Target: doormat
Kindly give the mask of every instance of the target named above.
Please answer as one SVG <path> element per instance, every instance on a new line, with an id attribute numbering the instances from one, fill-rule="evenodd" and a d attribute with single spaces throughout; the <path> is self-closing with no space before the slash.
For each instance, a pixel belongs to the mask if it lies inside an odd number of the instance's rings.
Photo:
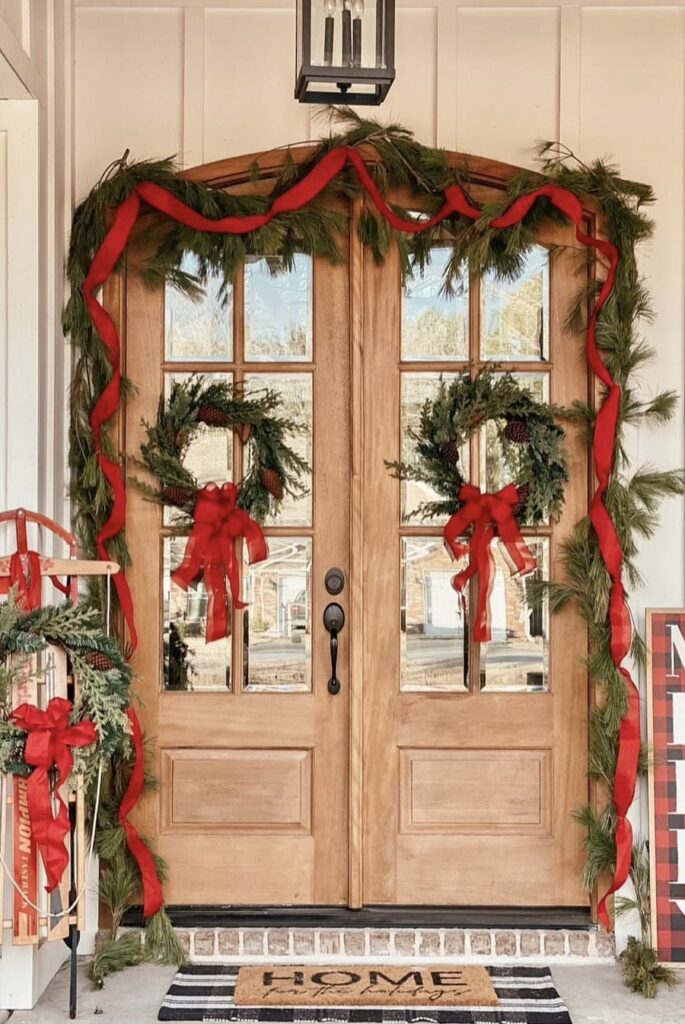
<path id="1" fill-rule="evenodd" d="M 215 964 L 190 964 L 180 968 L 173 980 L 158 1014 L 159 1021 L 198 1021 L 203 1022 L 232 1021 L 238 1024 L 515 1024 L 571 1024 L 569 1013 L 553 984 L 551 973 L 546 967 L 486 967 L 498 1001 L 494 1006 L 472 1004 L 467 1006 L 436 1004 L 420 1007 L 413 1003 L 403 1006 L 350 1003 L 344 1006 L 292 1005 L 256 1003 L 249 1005 L 236 1005 L 235 992 L 241 967 Z M 279 972 L 317 969 L 287 966 L 272 969 Z M 385 965 L 382 971 L 394 975 L 400 968 Z M 456 970 L 454 965 L 442 965 L 441 971 Z M 337 965 L 334 969 L 348 970 L 348 965 Z M 411 965 L 401 971 L 412 970 Z"/>
<path id="2" fill-rule="evenodd" d="M 240 967 L 234 998 L 236 1006 L 396 1006 L 404 1008 L 414 1006 L 496 1006 L 498 1001 L 487 968 L 479 966 L 417 966 L 360 965 L 288 967 L 267 964 Z"/>

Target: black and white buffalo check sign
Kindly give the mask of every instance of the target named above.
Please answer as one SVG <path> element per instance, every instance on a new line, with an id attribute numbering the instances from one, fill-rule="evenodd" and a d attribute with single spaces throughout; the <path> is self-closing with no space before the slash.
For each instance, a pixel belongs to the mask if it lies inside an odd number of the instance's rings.
<path id="1" fill-rule="evenodd" d="M 653 754 L 650 772 L 651 822 L 650 851 L 651 855 L 653 940 L 661 960 L 667 963 L 685 965 L 685 610 L 652 610 L 647 612 L 647 634 L 649 654 L 648 686 L 649 738 Z"/>

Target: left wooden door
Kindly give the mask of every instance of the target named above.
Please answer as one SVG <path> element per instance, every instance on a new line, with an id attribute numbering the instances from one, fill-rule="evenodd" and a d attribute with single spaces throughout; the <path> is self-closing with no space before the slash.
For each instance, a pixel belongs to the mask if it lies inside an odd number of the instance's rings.
<path id="1" fill-rule="evenodd" d="M 329 694 L 330 648 L 321 617 L 328 600 L 323 578 L 331 566 L 349 572 L 349 510 L 344 495 L 349 473 L 349 306 L 347 269 L 299 254 L 293 267 L 276 272 L 261 258 L 242 267 L 222 302 L 218 280 L 208 280 L 203 300 L 195 304 L 171 289 L 150 291 L 131 269 L 121 297 L 120 318 L 125 324 L 126 373 L 139 388 L 127 403 L 124 446 L 131 462 L 144 438 L 142 420 L 155 420 L 158 399 L 175 376 L 199 373 L 245 382 L 246 389 L 276 388 L 283 397 L 282 413 L 302 422 L 304 430 L 295 442 L 312 467 L 309 495 L 296 501 L 286 496 L 279 516 L 265 527 L 270 551 L 268 561 L 243 569 L 243 593 L 250 607 L 232 613 L 232 637 L 205 644 L 206 595 L 201 585 L 184 593 L 169 578 L 184 553 L 185 537 L 175 536 L 162 510 L 129 487 L 128 536 L 133 563 L 130 576 L 141 643 L 133 662 L 142 703 L 142 717 L 161 787 L 145 796 L 137 822 L 169 865 L 165 893 L 167 904 L 339 904 L 347 902 L 347 842 L 348 686 L 335 696 Z M 186 458 L 200 483 L 240 480 L 245 449 L 233 432 L 214 429 L 196 437 Z M 341 633 L 338 674 L 347 679 L 348 637 Z"/>

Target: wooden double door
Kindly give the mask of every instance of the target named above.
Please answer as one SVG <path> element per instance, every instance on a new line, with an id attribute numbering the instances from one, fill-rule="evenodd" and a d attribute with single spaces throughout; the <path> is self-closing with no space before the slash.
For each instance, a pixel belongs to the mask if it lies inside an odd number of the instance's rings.
<path id="1" fill-rule="evenodd" d="M 169 578 L 185 547 L 160 509 L 131 490 L 129 521 L 133 591 L 141 640 L 134 664 L 161 787 L 145 797 L 138 822 L 168 863 L 168 904 L 429 905 L 581 906 L 588 900 L 579 886 L 583 840 L 571 812 L 586 800 L 587 698 L 585 629 L 571 608 L 553 616 L 530 602 L 526 582 L 512 577 L 499 552 L 491 603 L 493 641 L 478 646 L 449 581 L 456 570 L 442 544 L 441 523 L 422 522 L 415 508 L 431 494 L 394 478 L 384 463 L 411 454 L 410 429 L 442 378 L 492 362 L 515 373 L 540 397 L 563 404 L 589 395 L 581 341 L 564 327 L 577 277 L 573 234 L 561 229 L 533 250 L 517 282 L 463 278 L 450 297 L 440 291 L 447 251 L 436 248 L 425 270 L 402 282 L 397 252 L 378 268 L 351 233 L 342 242 L 348 258 L 338 266 L 302 255 L 278 274 L 263 259 L 246 262 L 223 303 L 212 279 L 201 302 L 192 304 L 172 290 L 149 292 L 133 272 L 110 299 L 125 329 L 127 372 L 138 388 L 125 413 L 126 451 L 135 456 L 142 439 L 141 419 L 154 419 L 158 398 L 176 377 L 198 372 L 281 392 L 284 412 L 303 424 L 296 443 L 312 465 L 307 497 L 285 500 L 279 518 L 267 524 L 269 560 L 243 569 L 247 610 L 234 612 L 231 637 L 206 645 L 204 588 L 184 593 Z M 528 532 L 541 575 L 558 574 L 560 545 L 587 505 L 588 469 L 584 445 L 571 434 L 568 440 L 572 476 L 562 521 Z M 194 439 L 187 460 L 201 483 L 240 478 L 247 451 L 232 432 L 209 430 Z M 472 481 L 490 490 L 509 482 L 495 430 L 484 424 L 460 458 Z M 334 601 L 344 609 L 337 668 L 341 691 L 330 693 L 331 649 L 323 612 Z M 341 569 L 344 587 L 326 589 L 327 572 Z"/>

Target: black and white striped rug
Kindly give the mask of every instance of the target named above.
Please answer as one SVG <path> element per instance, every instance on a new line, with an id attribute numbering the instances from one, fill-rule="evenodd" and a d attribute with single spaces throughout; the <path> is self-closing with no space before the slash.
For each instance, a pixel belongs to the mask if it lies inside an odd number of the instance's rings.
<path id="1" fill-rule="evenodd" d="M 394 1007 L 318 1007 L 236 1006 L 233 999 L 239 967 L 213 964 L 191 964 L 178 969 L 157 1016 L 160 1021 L 233 1021 L 242 1024 L 364 1024 L 571 1024 L 571 1018 L 553 983 L 551 973 L 547 968 L 514 966 L 506 967 L 492 966 L 488 968 L 499 1001 L 497 1007 L 410 1008 L 405 1010 Z"/>

